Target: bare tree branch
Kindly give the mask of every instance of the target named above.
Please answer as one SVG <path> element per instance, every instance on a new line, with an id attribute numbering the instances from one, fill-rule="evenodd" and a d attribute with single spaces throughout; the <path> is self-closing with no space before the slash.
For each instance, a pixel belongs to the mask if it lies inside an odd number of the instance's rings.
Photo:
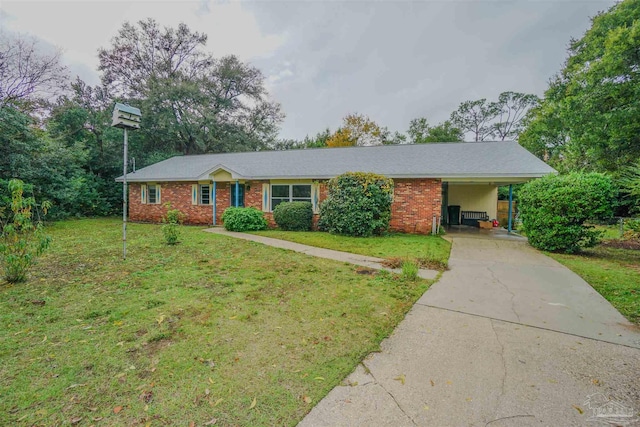
<path id="1" fill-rule="evenodd" d="M 43 99 L 47 100 L 59 94 L 67 83 L 68 75 L 66 67 L 61 64 L 61 51 L 47 52 L 39 44 L 36 39 L 20 35 L 16 35 L 0 32 L 0 107 L 23 100 Z"/>

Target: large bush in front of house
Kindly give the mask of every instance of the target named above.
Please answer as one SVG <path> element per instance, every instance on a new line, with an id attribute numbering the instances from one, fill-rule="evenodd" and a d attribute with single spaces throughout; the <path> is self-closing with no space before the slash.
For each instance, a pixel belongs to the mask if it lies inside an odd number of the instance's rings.
<path id="1" fill-rule="evenodd" d="M 327 198 L 321 205 L 320 217 L 318 226 L 321 230 L 336 234 L 364 237 L 382 233 L 388 229 L 391 213 L 391 207 L 393 191 L 393 180 L 382 175 L 360 172 L 348 172 L 329 180 L 327 185 L 328 193 Z"/>
<path id="2" fill-rule="evenodd" d="M 262 211 L 252 207 L 245 208 L 239 207 L 229 207 L 223 212 L 222 219 L 225 229 L 238 232 L 263 230 L 267 228 L 267 222 Z"/>
<path id="3" fill-rule="evenodd" d="M 519 207 L 523 227 L 531 245 L 542 250 L 571 253 L 579 252 L 582 248 L 595 246 L 599 241 L 601 233 L 584 223 L 593 220 L 602 220 L 612 217 L 615 205 L 616 191 L 610 178 L 604 174 L 575 172 L 565 175 L 549 175 L 525 184 L 519 194 Z"/>
<path id="4" fill-rule="evenodd" d="M 312 226 L 313 211 L 311 202 L 299 201 L 295 201 L 293 202 L 283 202 L 277 205 L 273 211 L 273 218 L 280 229 L 288 231 L 307 231 L 311 230 Z"/>

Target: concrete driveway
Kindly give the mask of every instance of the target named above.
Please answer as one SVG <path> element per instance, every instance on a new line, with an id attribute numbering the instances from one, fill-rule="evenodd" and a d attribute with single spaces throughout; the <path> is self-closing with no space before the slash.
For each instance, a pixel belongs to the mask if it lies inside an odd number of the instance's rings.
<path id="1" fill-rule="evenodd" d="M 455 235 L 453 239 L 450 270 L 424 295 L 390 337 L 381 344 L 381 352 L 370 355 L 341 385 L 337 387 L 309 413 L 299 426 L 546 426 L 640 425 L 640 333 L 587 284 L 568 270 L 520 241 Z"/>
<path id="2" fill-rule="evenodd" d="M 517 323 L 640 348 L 640 330 L 625 319 L 614 307 L 579 276 L 556 261 L 531 248 L 524 239 L 499 239 L 468 237 L 462 234 L 454 237 L 449 271 L 422 296 L 420 304 Z"/>

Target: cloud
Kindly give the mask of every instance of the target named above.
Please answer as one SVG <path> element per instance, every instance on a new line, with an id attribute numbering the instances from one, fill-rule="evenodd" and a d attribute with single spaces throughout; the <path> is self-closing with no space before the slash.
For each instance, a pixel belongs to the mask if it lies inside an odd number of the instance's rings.
<path id="1" fill-rule="evenodd" d="M 405 131 L 411 119 L 426 116 L 432 124 L 445 120 L 462 101 L 482 98 L 495 99 L 502 91 L 517 91 L 542 95 L 551 76 L 559 71 L 566 56 L 566 47 L 571 37 L 580 37 L 590 25 L 590 17 L 614 4 L 613 0 L 531 1 L 319 1 L 160 1 L 108 2 L 95 0 L 70 2 L 48 1 L 40 2 L 3 0 L 0 10 L 0 25 L 10 30 L 31 33 L 51 44 L 63 47 L 69 68 L 86 79 L 97 78 L 97 48 L 107 46 L 124 22 L 153 17 L 162 25 L 174 26 L 183 21 L 192 29 L 208 34 L 208 50 L 219 56 L 233 53 L 261 69 L 273 99 L 281 103 L 287 116 L 280 136 L 287 138 L 301 138 L 308 134 L 313 135 L 327 127 L 336 128 L 347 113 L 362 112 L 390 130 Z"/>
<path id="2" fill-rule="evenodd" d="M 287 116 L 281 136 L 299 138 L 307 134 L 314 134 L 328 126 L 335 129 L 346 114 L 356 112 L 367 114 L 380 124 L 395 130 L 405 131 L 411 119 L 425 115 L 432 124 L 447 119 L 462 101 L 481 98 L 495 99 L 502 91 L 519 91 L 542 95 L 551 76 L 561 68 L 570 36 L 579 37 L 590 26 L 589 17 L 610 6 L 614 2 L 526 2 L 522 1 L 502 2 L 284 2 L 250 3 L 247 7 L 253 11 L 262 31 L 269 34 L 286 34 L 285 41 L 271 57 L 258 60 L 257 64 L 267 75 L 277 73 L 284 61 L 294 64 L 297 71 L 295 79 L 273 79 L 271 89 L 274 98 L 282 103 Z"/>
<path id="3" fill-rule="evenodd" d="M 237 2 L 138 1 L 134 2 L 80 1 L 70 2 L 48 1 L 37 2 L 25 1 L 2 1 L 0 8 L 0 21 L 6 30 L 32 34 L 46 42 L 63 48 L 65 59 L 71 69 L 81 71 L 84 78 L 97 82 L 98 48 L 107 46 L 125 21 L 134 22 L 151 17 L 157 20 L 161 25 L 175 27 L 181 22 L 186 23 L 192 30 L 202 32 L 208 35 L 207 49 L 216 56 L 234 54 L 244 61 L 271 55 L 283 42 L 283 36 L 276 34 L 266 35 L 262 34 L 253 14 Z M 87 70 L 94 70 L 93 75 L 88 76 Z"/>

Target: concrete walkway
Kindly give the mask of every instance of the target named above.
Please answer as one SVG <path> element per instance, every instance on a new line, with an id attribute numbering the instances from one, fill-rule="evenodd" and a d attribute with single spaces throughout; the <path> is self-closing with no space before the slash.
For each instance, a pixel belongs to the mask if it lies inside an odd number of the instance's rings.
<path id="1" fill-rule="evenodd" d="M 450 267 L 412 309 L 391 336 L 381 344 L 381 352 L 372 354 L 339 386 L 334 389 L 309 413 L 299 426 L 557 426 L 640 425 L 640 333 L 587 284 L 564 267 L 530 248 L 524 242 L 454 235 Z M 606 414 L 605 408 L 614 408 L 613 414 Z"/>
<path id="2" fill-rule="evenodd" d="M 275 247 L 302 253 L 312 256 L 348 263 L 378 270 L 386 270 L 399 273 L 399 269 L 390 269 L 385 267 L 381 264 L 384 260 L 379 258 L 315 247 L 306 245 L 263 236 L 244 233 L 228 231 L 221 227 L 206 229 L 205 231 L 213 233 L 256 242 Z M 418 276 L 427 279 L 433 279 L 437 277 L 439 271 L 424 269 L 419 269 Z"/>

